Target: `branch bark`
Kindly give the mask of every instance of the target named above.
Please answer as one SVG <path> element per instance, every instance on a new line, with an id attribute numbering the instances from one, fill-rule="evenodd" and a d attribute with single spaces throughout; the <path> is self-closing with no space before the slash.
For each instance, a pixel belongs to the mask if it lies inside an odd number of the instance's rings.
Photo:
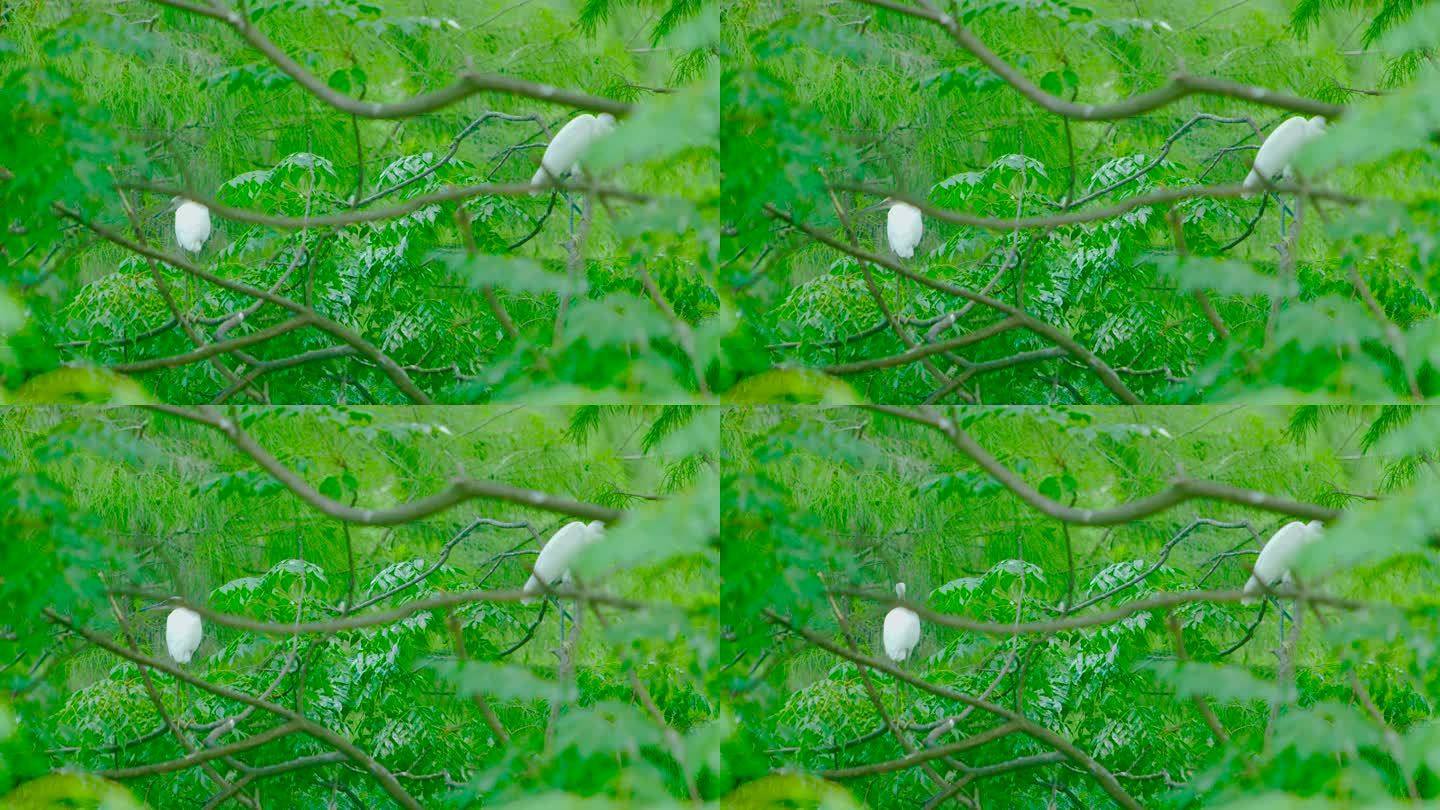
<path id="1" fill-rule="evenodd" d="M 471 479 L 456 480 L 445 490 L 386 509 L 357 508 L 326 497 L 257 443 L 234 422 L 207 406 L 194 411 L 169 405 L 155 404 L 147 407 L 153 410 L 210 427 L 226 435 L 234 445 L 287 487 L 291 492 L 321 513 L 346 522 L 370 526 L 393 525 L 411 522 L 473 499 L 484 498 L 512 503 L 531 508 L 613 523 L 625 516 L 622 511 L 492 481 Z"/>
<path id="2" fill-rule="evenodd" d="M 1120 806 L 1126 810 L 1144 810 L 1141 806 L 1120 784 L 1112 772 L 1064 737 L 1000 705 L 981 700 L 943 686 L 936 685 L 905 672 L 889 662 L 844 649 L 823 636 L 805 628 L 799 627 L 767 607 L 764 614 L 767 620 L 791 631 L 824 650 L 858 664 L 887 673 L 896 678 L 937 696 L 968 705 L 1015 723 L 1018 731 L 1057 750 L 1096 779 L 1104 791 Z"/>
<path id="3" fill-rule="evenodd" d="M 146 257 L 159 260 L 219 287 L 273 303 L 300 316 L 310 318 L 315 326 L 355 348 L 357 352 L 373 360 L 398 388 L 418 404 L 426 405 L 433 404 L 429 396 L 419 389 L 400 366 L 387 355 L 348 327 L 323 316 L 311 308 L 270 291 L 257 288 L 212 274 L 183 257 L 167 253 L 130 240 L 110 229 L 86 218 L 76 211 L 57 203 L 52 208 L 58 215 L 81 224 L 106 240 Z"/>
<path id="4" fill-rule="evenodd" d="M 1197 94 L 1227 97 L 1271 107 L 1335 119 L 1344 115 L 1345 107 L 1218 78 L 1183 74 L 1175 74 L 1168 85 L 1112 103 L 1100 105 L 1075 103 L 1046 92 L 993 52 L 958 20 L 931 7 L 922 8 L 891 0 L 855 0 L 863 4 L 896 12 L 933 23 L 946 30 L 959 45 L 978 59 L 1024 97 L 1045 110 L 1070 118 L 1089 121 L 1105 121 L 1134 117 Z"/>
<path id="5" fill-rule="evenodd" d="M 135 663 L 170 675 L 178 680 L 226 699 L 254 706 L 295 723 L 300 731 L 335 748 L 372 775 L 391 798 L 407 810 L 423 810 L 422 806 L 400 785 L 392 773 L 381 764 L 341 735 L 284 706 L 255 698 L 225 686 L 211 683 L 188 673 L 167 662 L 129 650 L 116 644 L 103 635 L 78 624 L 47 607 L 42 611 L 48 621 L 78 634 L 94 645 Z"/>
<path id="6" fill-rule="evenodd" d="M 325 82 L 304 68 L 249 22 L 245 15 L 223 5 L 216 0 L 208 7 L 181 0 L 151 0 L 156 3 L 220 21 L 228 25 L 273 64 L 321 101 L 345 113 L 366 119 L 392 119 L 413 117 L 440 109 L 481 92 L 498 92 L 598 112 L 604 112 L 623 117 L 631 112 L 631 105 L 566 89 L 507 76 L 465 70 L 459 73 L 454 83 L 442 89 L 391 103 L 365 102 L 334 90 Z"/>
<path id="7" fill-rule="evenodd" d="M 1344 513 L 1339 510 L 1280 497 L 1257 491 L 1204 480 L 1178 479 L 1165 491 L 1106 509 L 1077 509 L 1044 496 L 992 455 L 952 420 L 929 413 L 882 405 L 865 405 L 867 409 L 933 428 L 941 432 L 963 453 L 1028 505 L 1050 517 L 1070 523 L 1089 526 L 1112 525 L 1134 521 L 1162 511 L 1189 500 L 1203 499 L 1227 502 L 1242 506 L 1314 520 L 1333 522 Z"/>

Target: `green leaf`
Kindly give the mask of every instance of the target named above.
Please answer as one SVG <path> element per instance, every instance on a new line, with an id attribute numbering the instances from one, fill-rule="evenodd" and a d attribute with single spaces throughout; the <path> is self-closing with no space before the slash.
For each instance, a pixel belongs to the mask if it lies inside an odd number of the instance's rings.
<path id="1" fill-rule="evenodd" d="M 708 549 L 719 533 L 719 515 L 713 476 L 703 476 L 699 483 L 686 493 L 629 513 L 624 521 L 607 528 L 602 539 L 584 548 L 573 569 L 585 579 L 606 573 L 638 567 L 658 567 L 677 557 L 695 554 Z"/>
<path id="2" fill-rule="evenodd" d="M 1361 101 L 1349 108 L 1345 117 L 1331 126 L 1325 136 L 1307 145 L 1296 159 L 1296 169 L 1307 175 L 1319 176 L 1342 167 L 1362 167 L 1390 157 L 1400 152 L 1433 148 L 1432 140 L 1440 131 L 1440 106 L 1433 102 L 1440 94 L 1440 74 L 1432 71 L 1423 75 L 1411 85 L 1386 95 Z"/>
<path id="3" fill-rule="evenodd" d="M 1199 662 L 1158 661 L 1149 665 L 1159 678 L 1174 687 L 1178 696 L 1186 698 L 1198 696 L 1209 697 L 1223 702 L 1242 701 L 1269 701 L 1286 699 L 1288 690 L 1280 684 L 1262 680 L 1241 667 Z"/>
<path id="4" fill-rule="evenodd" d="M 597 172 L 625 165 L 647 163 L 669 158 L 684 151 L 694 149 L 719 150 L 719 76 L 712 70 L 703 81 L 672 94 L 662 94 L 644 103 L 612 132 L 592 145 L 581 159 L 581 164 Z"/>
<path id="5" fill-rule="evenodd" d="M 434 665 L 438 674 L 455 687 L 460 697 L 469 697 L 478 694 L 486 695 L 502 700 L 540 701 L 574 701 L 573 688 L 568 684 L 539 677 L 523 666 L 475 661 L 468 661 L 463 663 L 445 662 Z"/>
<path id="6" fill-rule="evenodd" d="M 441 249 L 431 253 L 426 260 L 443 262 L 449 270 L 465 279 L 472 288 L 491 287 L 520 292 L 583 295 L 588 288 L 582 276 L 573 280 L 565 273 L 551 272 L 532 259 L 517 256 L 482 254 L 468 255 L 461 250 Z"/>
<path id="7" fill-rule="evenodd" d="M 1296 279 L 1260 274 L 1250 264 L 1237 260 L 1198 256 L 1161 255 L 1153 258 L 1152 262 L 1162 275 L 1172 280 L 1181 291 L 1207 290 L 1232 295 L 1295 296 L 1300 292 Z"/>

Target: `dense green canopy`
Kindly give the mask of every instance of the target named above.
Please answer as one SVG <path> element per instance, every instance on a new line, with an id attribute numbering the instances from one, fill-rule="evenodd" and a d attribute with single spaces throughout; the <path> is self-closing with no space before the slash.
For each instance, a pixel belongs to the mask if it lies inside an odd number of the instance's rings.
<path id="1" fill-rule="evenodd" d="M 1408 409 L 1167 408 L 1060 410 L 947 409 L 939 426 L 914 425 L 879 413 L 848 409 L 758 409 L 726 417 L 722 605 L 739 663 L 729 679 L 743 733 L 727 750 L 728 762 L 742 780 L 779 768 L 798 769 L 841 782 L 873 808 L 931 807 L 954 784 L 963 805 L 991 808 L 1198 807 L 1299 808 L 1286 797 L 1314 797 L 1313 807 L 1377 807 L 1389 800 L 1440 795 L 1436 650 L 1436 501 L 1434 416 Z M 1261 545 L 1284 523 L 1318 516 L 1326 521 L 1323 538 L 1296 563 L 1294 579 L 1315 602 L 1280 598 L 1287 615 L 1283 636 L 1274 603 L 1243 604 L 1238 598 Z M 881 626 L 898 580 L 921 615 L 924 630 L 916 654 L 894 669 L 881 646 Z M 971 439 L 1020 480 L 1002 485 L 963 444 Z M 1165 504 L 1153 500 L 1170 487 L 1197 493 L 1205 481 L 1226 494 Z M 965 439 L 946 440 L 946 423 Z"/>
<path id="2" fill-rule="evenodd" d="M 418 414 L 409 409 L 244 410 L 229 413 L 256 444 L 315 488 L 307 494 L 287 487 L 217 429 L 137 410 L 21 409 L 0 413 L 0 571 L 6 670 L 0 700 L 0 795 L 53 769 L 77 769 L 120 780 L 152 808 L 195 808 L 222 801 L 232 783 L 244 803 L 275 807 L 538 806 L 536 797 L 594 797 L 597 806 L 671 806 L 695 792 L 718 790 L 718 742 L 726 733 L 716 686 L 717 505 L 714 415 L 691 407 L 634 410 L 455 407 Z M 540 546 L 581 507 L 609 522 L 605 536 L 572 566 L 576 586 L 598 601 L 564 599 L 564 637 L 555 603 L 516 600 Z M 139 610 L 171 594 L 207 612 L 203 642 L 178 684 L 165 644 L 165 613 Z M 471 497 L 446 508 L 419 507 L 462 479 L 480 479 L 549 494 L 563 503 Z M 352 744 L 358 756 L 308 728 L 297 733 L 274 708 L 251 709 L 224 690 L 267 701 Z M 204 766 L 162 767 L 187 753 L 258 740 Z M 343 520 L 327 514 L 336 505 L 362 511 Z M 390 514 L 410 504 L 415 515 Z"/>
<path id="3" fill-rule="evenodd" d="M 75 364 L 134 376 L 146 392 L 171 403 L 234 398 L 285 403 L 472 401 L 579 391 L 568 400 L 640 396 L 676 399 L 696 390 L 720 307 L 715 293 L 718 77 L 716 12 L 699 1 L 617 3 L 331 0 L 250 0 L 234 26 L 173 2 L 113 3 L 27 1 L 5 7 L 0 48 L 0 193 L 0 267 L 6 267 L 4 386 L 29 402 L 132 393 L 128 384 L 103 375 L 99 384 L 45 372 Z M 621 116 L 619 130 L 580 159 L 589 171 L 570 180 L 598 190 L 528 191 L 545 144 L 575 115 L 604 111 Z M 187 269 L 166 207 L 179 191 L 213 204 L 214 234 Z M 309 319 L 281 335 L 264 332 L 296 318 Z M 206 346 L 220 346 L 216 357 L 191 356 Z M 267 291 L 295 304 L 256 300 Z"/>
<path id="4" fill-rule="evenodd" d="M 1437 392 L 1437 201 L 1440 74 L 1432 54 L 1440 41 L 1440 12 L 1413 2 L 1162 2 L 1032 0 L 923 3 L 736 0 L 724 8 L 723 150 L 727 281 L 736 289 L 752 375 L 777 366 L 823 368 L 872 401 L 1035 402 L 1193 401 L 1265 396 L 1333 396 L 1366 401 Z M 1328 133 L 1299 154 L 1288 190 L 1267 197 L 1240 192 L 1261 139 L 1289 117 L 1330 116 Z M 891 194 L 925 204 L 925 235 L 912 259 L 900 259 L 887 243 L 885 210 L 865 210 Z M 796 397 L 813 398 L 807 383 L 791 381 Z"/>

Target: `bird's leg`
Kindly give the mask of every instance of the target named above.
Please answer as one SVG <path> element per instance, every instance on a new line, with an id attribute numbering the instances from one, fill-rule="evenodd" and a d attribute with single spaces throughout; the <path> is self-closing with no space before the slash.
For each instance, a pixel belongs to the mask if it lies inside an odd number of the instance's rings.
<path id="1" fill-rule="evenodd" d="M 574 203 L 566 193 L 562 190 L 561 195 L 565 201 L 567 209 L 569 212 L 569 234 L 573 240 L 575 230 L 575 217 L 577 209 Z"/>
<path id="2" fill-rule="evenodd" d="M 1286 620 L 1290 618 L 1282 603 L 1277 599 L 1273 597 L 1269 597 L 1274 603 L 1279 614 L 1279 639 L 1281 644 L 1284 644 L 1286 635 L 1285 630 Z"/>
<path id="3" fill-rule="evenodd" d="M 560 640 L 563 647 L 566 640 L 566 620 L 568 615 L 564 608 L 562 603 L 556 598 L 552 596 L 547 596 L 547 599 L 553 600 L 557 608 L 559 615 L 559 622 Z"/>
<path id="4" fill-rule="evenodd" d="M 1293 220 L 1294 214 L 1286 204 L 1280 195 L 1276 192 L 1275 197 L 1280 208 L 1280 234 L 1283 239 L 1287 237 L 1288 228 L 1287 227 L 1287 215 Z"/>

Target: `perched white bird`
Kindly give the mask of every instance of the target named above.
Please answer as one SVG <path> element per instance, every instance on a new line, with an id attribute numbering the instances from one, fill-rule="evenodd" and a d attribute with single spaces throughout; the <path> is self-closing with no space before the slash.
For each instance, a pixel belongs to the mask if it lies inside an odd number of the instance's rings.
<path id="1" fill-rule="evenodd" d="M 1321 115 L 1308 119 L 1297 116 L 1288 119 L 1276 127 L 1262 144 L 1254 160 L 1252 170 L 1244 182 L 1245 187 L 1252 188 L 1260 186 L 1264 180 L 1273 180 L 1277 178 L 1288 180 L 1292 178 L 1291 163 L 1302 147 L 1325 134 L 1327 121 Z"/>
<path id="2" fill-rule="evenodd" d="M 603 534 L 604 530 L 604 524 L 600 521 L 593 521 L 586 526 L 589 532 L 589 538 L 582 544 L 582 548 L 589 545 L 600 538 Z M 569 587 L 572 584 L 573 580 L 569 567 L 567 567 L 560 581 L 562 585 Z"/>
<path id="3" fill-rule="evenodd" d="M 212 229 L 210 214 L 207 207 L 195 202 L 186 200 L 179 202 L 175 212 L 175 230 L 177 242 L 183 250 L 198 254 L 211 234 Z"/>
<path id="4" fill-rule="evenodd" d="M 603 536 L 604 524 L 598 521 L 587 524 L 575 520 L 560 528 L 547 542 L 536 559 L 531 575 L 524 587 L 525 593 L 535 593 L 542 590 L 541 583 L 552 585 L 563 582 L 568 584 L 570 580 L 570 567 L 583 549 Z M 527 598 L 523 601 L 530 604 L 535 599 Z"/>
<path id="5" fill-rule="evenodd" d="M 166 641 L 169 654 L 177 663 L 188 664 L 201 643 L 203 632 L 202 621 L 200 615 L 189 609 L 181 607 L 173 610 L 168 616 L 166 626 Z"/>
<path id="6" fill-rule="evenodd" d="M 1291 569 L 1298 560 L 1304 548 L 1321 538 L 1324 525 L 1319 521 L 1313 521 L 1307 524 L 1296 521 L 1284 525 L 1267 541 L 1254 565 L 1252 573 L 1244 588 L 1245 594 L 1257 594 L 1266 587 L 1271 587 L 1278 583 L 1288 586 L 1292 583 Z M 1246 603 L 1253 603 L 1257 597 L 1251 596 L 1246 599 Z"/>
<path id="7" fill-rule="evenodd" d="M 914 206 L 900 201 L 891 201 L 887 221 L 887 236 L 892 251 L 901 258 L 912 258 L 923 234 L 923 223 L 921 211 Z"/>
<path id="8" fill-rule="evenodd" d="M 578 160 L 592 143 L 615 128 L 616 119 L 606 112 L 596 116 L 585 112 L 568 121 L 556 134 L 543 153 L 540 166 L 532 178 L 531 185 L 544 186 L 559 180 L 567 174 L 577 174 L 580 170 Z"/>
<path id="9" fill-rule="evenodd" d="M 896 662 L 906 660 L 919 641 L 921 630 L 920 620 L 916 613 L 904 607 L 894 607 L 884 618 L 882 639 L 887 656 Z M 905 592 L 905 583 L 896 583 L 895 590 L 897 597 L 904 598 Z"/>

